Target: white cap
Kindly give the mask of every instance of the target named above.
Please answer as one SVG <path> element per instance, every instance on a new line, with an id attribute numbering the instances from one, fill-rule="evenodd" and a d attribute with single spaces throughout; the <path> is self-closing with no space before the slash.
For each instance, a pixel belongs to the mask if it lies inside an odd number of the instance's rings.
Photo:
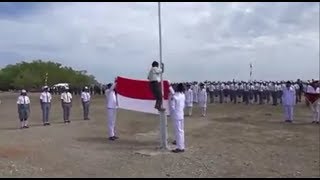
<path id="1" fill-rule="evenodd" d="M 43 89 L 49 88 L 48 87 L 48 86 L 44 86 Z"/>
<path id="2" fill-rule="evenodd" d="M 87 85 L 86 87 L 85 85 L 84 89 L 88 89 Z"/>
<path id="3" fill-rule="evenodd" d="M 69 87 L 65 87 L 65 90 L 69 90 Z"/>
<path id="4" fill-rule="evenodd" d="M 23 89 L 22 88 L 21 93 L 26 93 L 26 91 L 27 90 Z"/>

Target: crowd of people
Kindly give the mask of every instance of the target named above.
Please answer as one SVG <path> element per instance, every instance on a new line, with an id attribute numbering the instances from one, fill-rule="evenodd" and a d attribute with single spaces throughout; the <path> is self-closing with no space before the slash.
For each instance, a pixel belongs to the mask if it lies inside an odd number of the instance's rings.
<path id="1" fill-rule="evenodd" d="M 213 82 L 206 81 L 204 82 L 174 83 L 170 84 L 169 91 L 169 110 L 175 129 L 175 140 L 173 143 L 178 147 L 171 152 L 177 153 L 184 152 L 184 119 L 185 111 L 188 116 L 192 116 L 192 109 L 194 105 L 201 107 L 202 117 L 206 116 L 207 105 L 211 103 L 235 103 L 233 104 L 243 103 L 247 105 L 254 104 L 260 105 L 263 104 L 271 104 L 275 106 L 280 104 L 283 106 L 286 122 L 293 122 L 293 118 L 294 106 L 302 101 L 303 93 L 309 93 L 320 94 L 320 83 L 314 80 L 304 82 L 298 79 L 296 82 L 288 81 L 251 81 L 247 82 L 243 81 Z M 106 102 L 108 125 L 109 140 L 113 141 L 118 139 L 115 130 L 116 115 L 118 106 L 116 88 L 116 79 L 114 83 L 110 83 L 105 86 L 102 93 L 100 89 L 95 92 L 95 90 L 85 86 L 82 90 L 72 90 L 67 87 L 59 89 L 52 90 L 47 86 L 43 87 L 43 92 L 39 95 L 42 113 L 43 126 L 50 126 L 50 111 L 52 99 L 52 93 L 60 95 L 64 123 L 70 123 L 70 112 L 72 107 L 73 95 L 81 94 L 81 100 L 83 108 L 83 116 L 84 120 L 90 120 L 89 113 L 91 98 L 93 94 L 105 94 L 106 98 Z M 152 67 L 148 75 L 148 79 L 150 82 L 150 89 L 154 95 L 156 102 L 154 107 L 160 112 L 165 111 L 162 100 L 162 96 L 160 84 L 160 74 L 164 72 L 164 64 L 161 69 L 158 62 L 153 62 Z M 17 100 L 19 117 L 21 124 L 20 129 L 29 128 L 28 119 L 30 112 L 30 101 L 26 90 L 22 90 L 20 95 Z M 320 100 L 315 103 L 311 104 L 313 115 L 313 123 L 319 124 L 320 114 Z"/>

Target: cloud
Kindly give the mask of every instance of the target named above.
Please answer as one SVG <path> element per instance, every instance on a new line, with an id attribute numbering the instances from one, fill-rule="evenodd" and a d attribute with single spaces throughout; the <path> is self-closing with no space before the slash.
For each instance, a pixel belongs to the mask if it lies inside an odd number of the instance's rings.
<path id="1" fill-rule="evenodd" d="M 254 62 L 254 78 L 259 79 L 306 79 L 317 78 L 319 73 L 319 3 L 284 3 L 280 2 L 266 3 L 194 3 L 162 3 L 163 59 L 166 65 L 166 77 L 172 81 L 201 80 L 229 80 L 233 78 L 247 80 L 249 75 L 249 63 Z M 137 78 L 145 78 L 151 62 L 159 58 L 157 3 L 121 3 L 87 2 L 65 3 L 34 3 L 30 5 L 18 3 L 8 3 L 0 5 L 1 10 L 6 7 L 6 12 L 0 12 L 0 66 L 22 60 L 43 59 L 56 60 L 63 64 L 80 69 L 86 69 L 90 73 L 96 76 L 99 81 L 104 82 L 113 80 L 114 76 L 121 75 Z M 20 6 L 30 6 L 29 10 L 22 11 Z"/>

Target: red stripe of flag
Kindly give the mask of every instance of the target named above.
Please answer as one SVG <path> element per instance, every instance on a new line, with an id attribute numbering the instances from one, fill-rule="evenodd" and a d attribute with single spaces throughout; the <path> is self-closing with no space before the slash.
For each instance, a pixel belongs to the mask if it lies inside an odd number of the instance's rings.
<path id="1" fill-rule="evenodd" d="M 126 78 L 122 77 L 118 77 L 117 79 L 117 83 L 116 88 L 117 94 L 130 98 L 142 100 L 155 100 L 150 87 L 150 82 L 146 80 L 139 80 Z M 164 89 L 164 99 L 166 100 L 168 99 L 169 91 L 169 85 L 168 81 L 163 81 Z"/>

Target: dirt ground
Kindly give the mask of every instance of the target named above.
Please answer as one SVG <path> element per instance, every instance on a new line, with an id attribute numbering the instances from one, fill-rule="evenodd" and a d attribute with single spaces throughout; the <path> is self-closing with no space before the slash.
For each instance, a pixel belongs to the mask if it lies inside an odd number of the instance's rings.
<path id="1" fill-rule="evenodd" d="M 0 177 L 320 177 L 319 153 L 320 125 L 311 124 L 311 111 L 303 104 L 299 104 L 295 110 L 295 121 L 292 125 L 284 123 L 281 106 L 276 107 L 269 105 L 213 104 L 208 106 L 208 115 L 204 118 L 200 117 L 199 109 L 195 108 L 193 117 L 185 119 L 186 153 L 174 154 L 167 152 L 162 152 L 155 155 L 137 153 L 143 150 L 149 152 L 160 152 L 156 149 L 159 145 L 159 117 L 152 115 L 120 110 L 116 124 L 119 140 L 111 143 L 107 138 L 107 129 L 105 105 L 105 100 L 103 96 L 96 96 L 93 100 L 91 107 L 91 121 L 82 121 L 82 109 L 79 96 L 75 97 L 75 101 L 72 109 L 71 124 L 63 125 L 62 112 L 58 97 L 54 97 L 54 101 L 51 111 L 51 126 L 42 126 L 38 94 L 31 94 L 32 105 L 29 129 L 18 130 L 19 123 L 17 116 L 16 102 L 17 94 L 1 93 L 0 116 Z M 168 117 L 169 135 L 170 142 L 173 136 L 172 122 Z"/>

